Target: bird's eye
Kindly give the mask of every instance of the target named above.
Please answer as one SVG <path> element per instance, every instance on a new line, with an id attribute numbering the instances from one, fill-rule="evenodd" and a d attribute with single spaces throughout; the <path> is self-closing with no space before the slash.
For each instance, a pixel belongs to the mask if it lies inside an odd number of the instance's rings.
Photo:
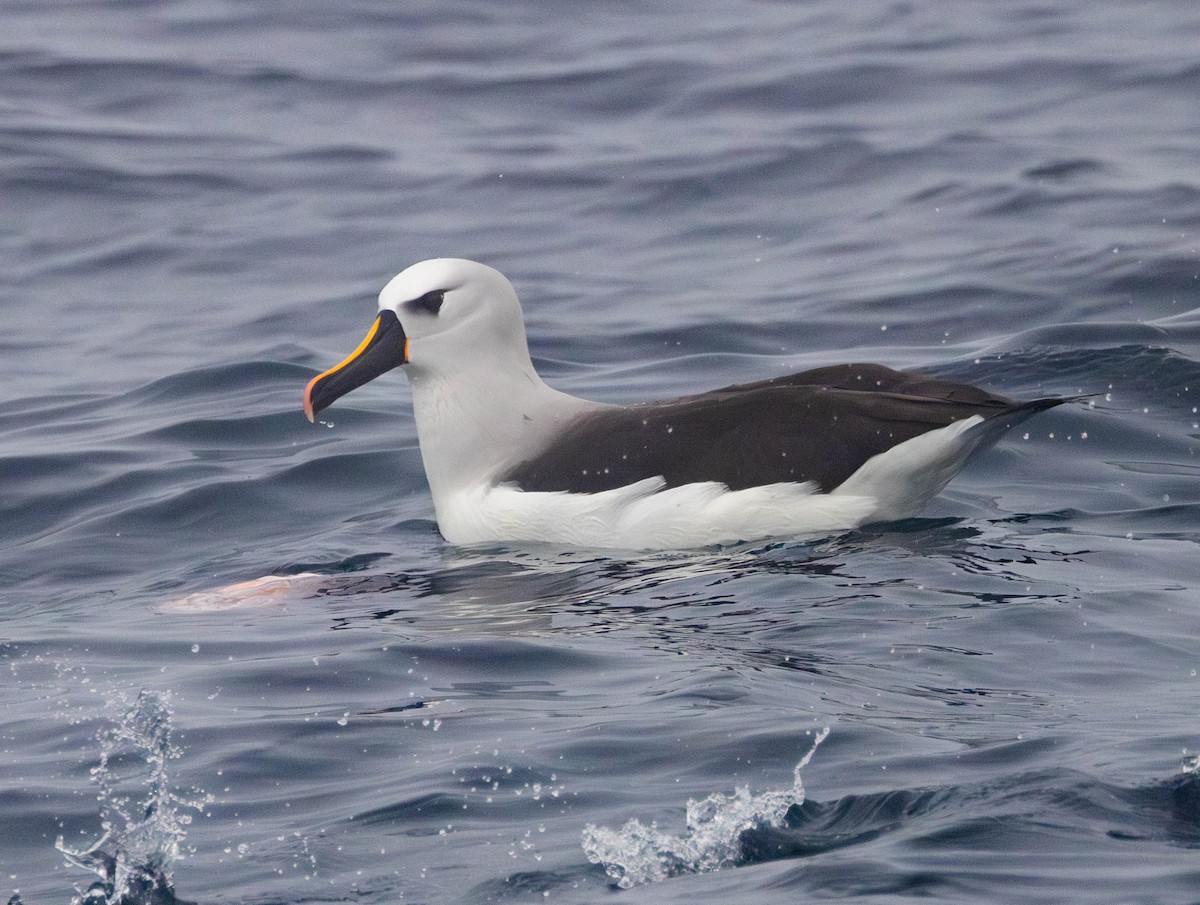
<path id="1" fill-rule="evenodd" d="M 446 290 L 433 290 L 407 303 L 406 307 L 432 315 L 437 315 L 443 303 Z"/>

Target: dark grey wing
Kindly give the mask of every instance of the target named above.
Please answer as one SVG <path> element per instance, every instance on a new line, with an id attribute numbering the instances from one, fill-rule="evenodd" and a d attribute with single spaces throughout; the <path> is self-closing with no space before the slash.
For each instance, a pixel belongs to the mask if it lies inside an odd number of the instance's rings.
<path id="1" fill-rule="evenodd" d="M 814 481 L 825 492 L 839 485 L 869 458 L 911 438 L 973 415 L 1024 417 L 1063 400 L 1044 400 L 1024 405 L 967 385 L 895 371 L 878 365 L 839 365 L 667 401 L 606 409 L 581 417 L 544 451 L 514 467 L 499 479 L 530 491 L 600 492 L 659 475 L 671 486 L 707 481 L 720 482 L 735 490 L 769 483 Z"/>

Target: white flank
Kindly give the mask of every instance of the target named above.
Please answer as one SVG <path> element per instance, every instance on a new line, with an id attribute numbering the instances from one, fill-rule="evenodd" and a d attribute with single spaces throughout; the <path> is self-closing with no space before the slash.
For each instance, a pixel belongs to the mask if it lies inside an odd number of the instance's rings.
<path id="1" fill-rule="evenodd" d="M 985 419 L 976 415 L 915 437 L 869 459 L 845 481 L 831 492 L 830 496 L 868 497 L 876 501 L 876 507 L 870 517 L 872 521 L 889 521 L 913 516 L 947 485 L 986 436 L 986 431 L 972 430 L 983 424 Z"/>
<path id="2" fill-rule="evenodd" d="M 502 540 L 639 550 L 678 549 L 735 543 L 772 537 L 823 534 L 852 529 L 870 517 L 877 505 L 869 498 L 847 495 L 834 496 L 817 493 L 812 484 L 780 483 L 733 491 L 718 483 L 697 483 L 666 489 L 663 478 L 651 478 L 620 488 L 593 494 L 557 492 L 525 492 L 510 486 L 476 485 L 453 494 L 438 507 L 439 526 L 449 542 L 463 544 Z"/>
<path id="3" fill-rule="evenodd" d="M 886 521 L 911 517 L 943 489 L 987 435 L 977 428 L 985 419 L 974 416 L 918 436 L 868 460 L 851 477 L 829 494 L 818 493 L 812 483 L 779 483 L 733 491 L 718 483 L 708 482 L 666 488 L 663 478 L 651 478 L 601 493 L 525 492 L 511 486 L 482 483 L 455 491 L 437 502 L 439 526 L 448 541 L 460 544 L 500 541 L 542 542 L 566 545 L 637 550 L 683 549 L 783 537 L 801 537 L 850 530 L 869 521 Z"/>

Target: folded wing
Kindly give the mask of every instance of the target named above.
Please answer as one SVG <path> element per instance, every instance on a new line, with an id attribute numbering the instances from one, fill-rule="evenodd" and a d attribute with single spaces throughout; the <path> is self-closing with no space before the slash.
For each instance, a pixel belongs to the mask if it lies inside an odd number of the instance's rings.
<path id="1" fill-rule="evenodd" d="M 976 415 L 984 417 L 990 441 L 1021 419 L 1067 400 L 1045 399 L 1022 403 L 966 385 L 866 363 L 833 366 L 661 402 L 615 407 L 582 416 L 548 447 L 498 477 L 524 491 L 600 492 L 661 476 L 669 487 L 714 480 L 734 490 L 781 482 L 813 482 L 825 493 L 837 487 L 872 457 L 910 439 Z"/>

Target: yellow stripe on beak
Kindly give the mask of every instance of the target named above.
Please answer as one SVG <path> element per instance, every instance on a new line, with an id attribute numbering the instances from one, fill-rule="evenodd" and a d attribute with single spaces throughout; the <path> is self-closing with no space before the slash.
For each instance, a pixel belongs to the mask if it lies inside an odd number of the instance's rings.
<path id="1" fill-rule="evenodd" d="M 367 334 L 353 352 L 342 361 L 311 379 L 305 387 L 303 398 L 304 413 L 310 422 L 315 421 L 315 414 L 339 397 L 379 375 L 407 362 L 408 340 L 394 312 L 386 310 L 380 312 Z"/>

